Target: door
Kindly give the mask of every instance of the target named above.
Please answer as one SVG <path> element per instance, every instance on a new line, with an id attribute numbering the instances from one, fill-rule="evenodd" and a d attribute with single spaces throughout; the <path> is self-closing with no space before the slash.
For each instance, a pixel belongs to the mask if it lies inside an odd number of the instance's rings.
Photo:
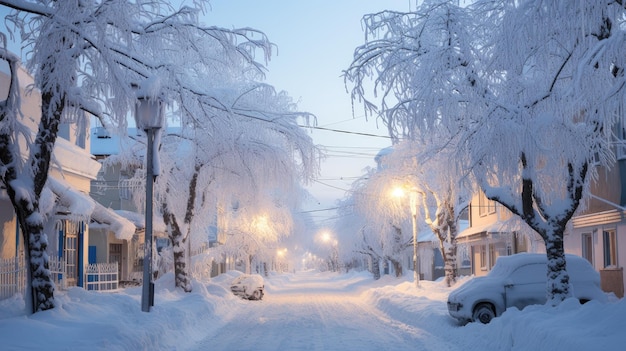
<path id="1" fill-rule="evenodd" d="M 122 264 L 122 244 L 109 244 L 109 258 L 108 262 L 113 263 L 117 262 L 118 266 L 118 280 L 121 280 Z"/>
<path id="2" fill-rule="evenodd" d="M 78 272 L 79 252 L 78 247 L 79 243 L 78 236 L 78 225 L 70 221 L 66 221 L 65 226 L 64 255 L 65 261 L 64 259 L 67 286 L 77 286 Z"/>
<path id="3" fill-rule="evenodd" d="M 529 264 L 521 266 L 513 271 L 505 281 L 505 290 L 506 308 L 514 306 L 521 310 L 528 305 L 537 304 L 542 304 L 546 302 L 546 284 L 547 268 L 545 263 L 538 263 L 534 264 Z"/>

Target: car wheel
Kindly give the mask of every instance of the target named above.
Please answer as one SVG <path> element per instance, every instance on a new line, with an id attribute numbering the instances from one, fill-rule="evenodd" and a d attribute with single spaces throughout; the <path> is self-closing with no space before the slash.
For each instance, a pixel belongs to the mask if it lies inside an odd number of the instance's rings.
<path id="1" fill-rule="evenodd" d="M 255 290 L 252 295 L 251 298 L 253 300 L 260 300 L 262 298 L 262 294 L 260 290 Z"/>
<path id="2" fill-rule="evenodd" d="M 484 303 L 476 306 L 474 310 L 473 317 L 473 321 L 478 321 L 484 324 L 486 324 L 490 322 L 494 317 L 495 319 L 495 313 L 493 308 L 490 304 Z"/>

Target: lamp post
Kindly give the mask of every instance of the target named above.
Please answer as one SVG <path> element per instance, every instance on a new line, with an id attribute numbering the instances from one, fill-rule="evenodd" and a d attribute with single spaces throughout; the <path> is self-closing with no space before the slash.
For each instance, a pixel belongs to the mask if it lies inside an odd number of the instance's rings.
<path id="1" fill-rule="evenodd" d="M 143 270 L 142 295 L 141 306 L 143 312 L 150 312 L 150 306 L 154 306 L 154 286 L 152 280 L 152 256 L 153 222 L 153 184 L 155 179 L 154 164 L 154 140 L 155 132 L 163 127 L 163 105 L 161 100 L 156 98 L 143 96 L 138 96 L 138 102 L 136 106 L 135 119 L 137 128 L 143 129 L 146 133 L 147 137 L 146 148 L 146 189 L 145 212 L 145 230 Z"/>
<path id="2" fill-rule="evenodd" d="M 411 189 L 409 195 L 411 216 L 412 224 L 413 246 L 413 258 L 414 278 L 415 286 L 419 288 L 419 283 L 420 279 L 419 277 L 418 260 L 417 221 L 417 197 L 418 193 L 415 189 Z M 398 197 L 404 197 L 405 193 L 403 188 L 398 187 L 393 190 L 393 196 Z"/>
<path id="3" fill-rule="evenodd" d="M 418 261 L 418 252 L 417 229 L 417 191 L 411 191 L 409 197 L 410 195 L 410 201 L 412 221 L 413 243 L 413 256 L 414 276 L 415 286 L 419 288 L 419 284 L 420 278 L 419 279 Z"/>

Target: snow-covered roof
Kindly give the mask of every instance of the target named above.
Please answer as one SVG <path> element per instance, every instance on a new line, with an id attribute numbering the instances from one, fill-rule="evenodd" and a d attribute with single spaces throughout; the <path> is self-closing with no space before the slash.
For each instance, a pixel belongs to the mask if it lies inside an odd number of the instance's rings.
<path id="1" fill-rule="evenodd" d="M 461 231 L 457 237 L 457 239 L 468 237 L 475 234 L 482 233 L 496 233 L 511 232 L 517 229 L 511 228 L 510 224 L 503 222 L 494 222 L 478 226 L 467 227 L 466 229 Z"/>
<path id="2" fill-rule="evenodd" d="M 126 240 L 131 240 L 137 228 L 132 222 L 116 213 L 112 210 L 107 208 L 96 202 L 95 208 L 91 216 L 91 219 L 101 224 L 106 224 L 108 229 L 113 232 L 116 238 Z"/>
<path id="3" fill-rule="evenodd" d="M 53 154 L 54 159 L 58 164 L 62 166 L 62 172 L 68 172 L 85 177 L 89 179 L 96 179 L 101 166 L 87 150 L 78 146 L 63 138 L 60 137 L 56 139 Z M 51 163 L 51 168 L 56 167 L 57 163 Z"/>
<path id="4" fill-rule="evenodd" d="M 137 229 L 145 229 L 145 215 L 136 212 L 123 210 L 115 210 L 115 213 L 124 218 L 125 218 L 133 223 Z M 161 216 L 155 213 L 153 215 L 153 230 L 156 232 L 166 232 L 166 227 Z"/>
<path id="5" fill-rule="evenodd" d="M 68 183 L 62 180 L 49 176 L 47 182 L 47 186 L 57 198 L 57 204 L 61 206 L 68 217 L 74 221 L 88 221 L 95 207 L 96 202 L 87 195 L 75 189 Z"/>
<path id="6" fill-rule="evenodd" d="M 99 223 L 106 225 L 108 229 L 112 231 L 118 239 L 130 240 L 134 235 L 136 228 L 132 222 L 99 204 L 89 196 L 79 191 L 63 180 L 52 177 L 48 177 L 47 186 L 52 192 L 56 196 L 58 205 L 61 205 L 66 216 L 73 221 L 88 221 L 93 220 Z"/>
<path id="7" fill-rule="evenodd" d="M 434 242 L 438 241 L 438 239 L 434 233 L 428 228 L 423 230 L 418 233 L 418 242 Z M 469 225 L 469 221 L 465 220 L 459 220 L 457 224 L 459 232 L 461 232 L 465 230 L 468 226 Z M 459 237 L 458 235 L 457 238 Z"/>

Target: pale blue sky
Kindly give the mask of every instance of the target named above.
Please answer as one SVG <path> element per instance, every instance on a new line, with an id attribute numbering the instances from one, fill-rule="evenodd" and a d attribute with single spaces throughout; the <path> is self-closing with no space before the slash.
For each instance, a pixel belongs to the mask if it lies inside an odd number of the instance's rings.
<path id="1" fill-rule="evenodd" d="M 387 136 L 386 128 L 371 118 L 366 122 L 361 105 L 356 106 L 356 117 L 352 113 L 351 102 L 341 77 L 342 71 L 349 66 L 355 48 L 364 43 L 364 33 L 360 21 L 364 14 L 377 12 L 385 9 L 407 11 L 413 6 L 415 0 L 318 0 L 312 1 L 290 0 L 211 0 L 211 8 L 204 16 L 205 24 L 231 28 L 250 27 L 263 31 L 278 48 L 268 64 L 267 82 L 275 86 L 277 90 L 286 90 L 298 104 L 299 109 L 316 114 L 319 127 L 354 132 Z M 364 167 L 375 166 L 373 158 L 379 150 L 390 145 L 389 138 L 365 136 L 320 130 L 314 130 L 311 134 L 315 143 L 327 148 L 328 158 L 323 162 L 320 179 L 308 188 L 315 199 L 307 203 L 306 210 L 319 210 L 335 207 L 335 201 L 343 197 L 355 178 L 362 175 Z M 320 221 L 334 215 L 334 212 L 320 211 L 312 214 Z M 7 8 L 0 6 L 0 15 L 5 16 Z M 19 48 L 11 47 L 16 53 Z M 193 0 L 182 0 L 189 3 Z"/>
<path id="2" fill-rule="evenodd" d="M 387 135 L 386 128 L 370 118 L 367 122 L 363 116 L 361 104 L 356 106 L 356 114 L 353 118 L 349 94 L 345 90 L 342 71 L 350 65 L 355 47 L 364 43 L 364 33 L 361 26 L 361 19 L 364 14 L 377 12 L 385 9 L 408 11 L 412 0 L 323 0 L 309 1 L 287 0 L 212 0 L 212 10 L 205 16 L 206 24 L 230 28 L 250 27 L 263 31 L 279 49 L 268 64 L 268 82 L 280 90 L 285 90 L 298 102 L 299 108 L 315 114 L 318 118 L 318 126 L 334 129 L 383 135 Z M 315 210 L 335 207 L 335 201 L 343 197 L 351 182 L 362 174 L 365 167 L 375 165 L 373 158 L 379 149 L 390 146 L 390 139 L 316 130 L 311 134 L 315 143 L 328 147 L 329 156 L 323 164 L 321 179 L 308 189 L 317 200 L 307 204 L 307 209 Z M 313 213 L 316 219 L 324 224 L 323 220 L 334 214 L 331 212 L 322 211 Z"/>

